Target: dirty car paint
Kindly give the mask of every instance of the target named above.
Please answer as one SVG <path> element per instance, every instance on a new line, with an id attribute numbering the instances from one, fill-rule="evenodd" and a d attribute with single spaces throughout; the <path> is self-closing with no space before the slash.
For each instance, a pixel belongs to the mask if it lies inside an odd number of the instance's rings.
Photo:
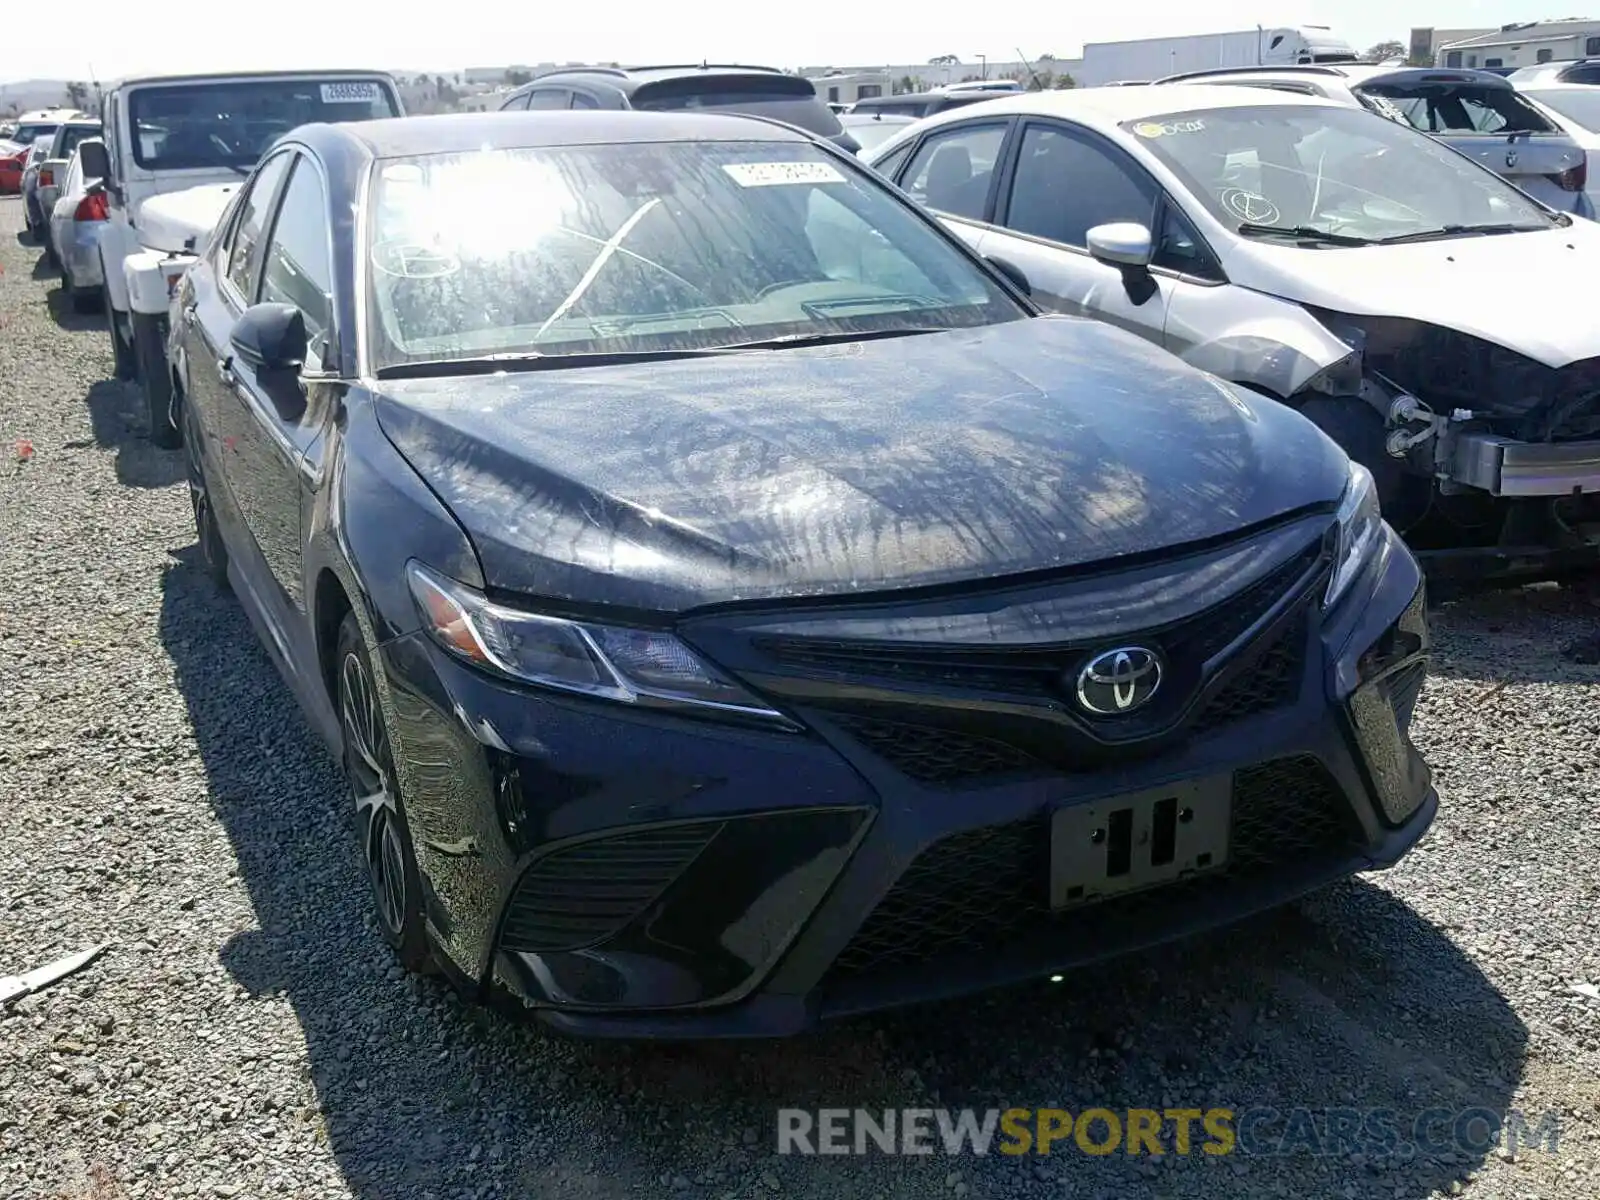
<path id="1" fill-rule="evenodd" d="M 822 348 L 737 353 L 710 358 L 380 384 L 377 412 L 384 431 L 468 530 L 491 587 L 552 598 L 667 612 L 724 601 L 827 595 L 948 583 L 1087 564 L 1211 539 L 1339 498 L 1346 472 L 1342 454 L 1310 424 L 1281 406 L 1250 399 L 1130 334 L 1071 317 Z"/>

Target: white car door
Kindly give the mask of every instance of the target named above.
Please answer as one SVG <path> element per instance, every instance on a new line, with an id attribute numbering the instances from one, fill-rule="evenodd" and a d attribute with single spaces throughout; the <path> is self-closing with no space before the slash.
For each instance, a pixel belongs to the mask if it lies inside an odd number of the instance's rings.
<path id="1" fill-rule="evenodd" d="M 1056 120 L 1030 120 L 1023 123 L 997 205 L 995 225 L 984 242 L 984 253 L 1014 263 L 1028 279 L 1034 301 L 1048 310 L 1104 320 L 1130 330 L 1158 344 L 1165 344 L 1168 307 L 1185 268 L 1185 229 L 1163 227 L 1182 218 L 1170 212 L 1160 185 L 1129 155 L 1089 129 Z M 1086 231 L 1100 224 L 1132 221 L 1151 230 L 1156 257 L 1149 272 L 1130 271 L 1092 258 L 1086 248 Z M 1186 254 L 1192 259 L 1201 253 L 1197 238 L 1188 233 Z"/>

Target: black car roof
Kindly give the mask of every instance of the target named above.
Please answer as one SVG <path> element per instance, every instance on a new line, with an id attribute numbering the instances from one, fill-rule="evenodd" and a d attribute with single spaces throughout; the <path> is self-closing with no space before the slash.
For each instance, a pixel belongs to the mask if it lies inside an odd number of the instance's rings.
<path id="1" fill-rule="evenodd" d="M 784 71 L 768 66 L 741 64 L 701 64 L 646 65 L 622 67 L 580 66 L 558 69 L 544 74 L 517 89 L 514 95 L 542 84 L 546 85 L 575 77 L 602 80 L 628 95 L 644 85 L 670 79 L 748 75 L 785 75 Z"/>
<path id="2" fill-rule="evenodd" d="M 703 141 L 776 141 L 806 143 L 815 140 L 804 132 L 775 121 L 732 113 L 609 111 L 511 111 L 484 113 L 458 113 L 383 119 L 336 125 L 306 126 L 296 136 L 316 149 L 323 149 L 326 138 L 362 145 L 371 157 L 388 158 L 468 151 L 485 147 L 520 148 L 636 142 Z"/>

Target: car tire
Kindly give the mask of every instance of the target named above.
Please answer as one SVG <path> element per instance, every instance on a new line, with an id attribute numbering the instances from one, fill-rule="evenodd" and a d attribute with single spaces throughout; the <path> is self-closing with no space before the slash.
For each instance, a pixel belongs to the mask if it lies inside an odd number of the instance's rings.
<path id="1" fill-rule="evenodd" d="M 200 451 L 201 440 L 186 409 L 186 473 L 201 564 L 208 578 L 223 592 L 232 590 L 228 575 L 229 555 L 215 516 L 213 496 Z"/>
<path id="2" fill-rule="evenodd" d="M 354 612 L 345 615 L 338 632 L 335 657 L 336 698 L 342 734 L 344 771 L 355 810 L 358 840 L 372 895 L 377 926 L 407 971 L 426 974 L 434 972 L 433 958 L 423 916 L 421 880 L 399 790 L 386 719 L 379 698 L 369 651 Z"/>
<path id="3" fill-rule="evenodd" d="M 119 380 L 130 381 L 136 378 L 137 366 L 131 342 L 124 337 L 121 328 L 122 318 L 111 299 L 108 291 L 104 310 L 113 352 L 115 378 Z"/>
<path id="4" fill-rule="evenodd" d="M 133 313 L 130 317 L 137 374 L 143 394 L 151 442 L 160 448 L 171 449 L 182 445 L 182 431 L 174 416 L 174 393 L 158 317 L 149 314 Z"/>

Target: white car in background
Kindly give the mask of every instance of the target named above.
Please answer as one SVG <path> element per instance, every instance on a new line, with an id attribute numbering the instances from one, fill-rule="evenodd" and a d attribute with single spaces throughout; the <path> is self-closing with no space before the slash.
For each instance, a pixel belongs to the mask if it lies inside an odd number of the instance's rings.
<path id="1" fill-rule="evenodd" d="M 1104 320 L 1133 331 L 1221 378 L 1283 401 L 1313 419 L 1376 477 L 1386 516 L 1440 572 L 1534 574 L 1600 563 L 1600 327 L 1588 305 L 1600 258 L 1600 224 L 1552 212 L 1492 172 L 1407 124 L 1332 101 L 1261 88 L 1171 84 L 1022 94 L 927 118 L 886 143 L 867 160 L 1052 310 Z"/>
<path id="2" fill-rule="evenodd" d="M 85 313 L 98 310 L 103 302 L 103 280 L 98 242 L 108 217 L 108 205 L 103 180 L 85 174 L 83 148 L 88 145 L 91 159 L 95 158 L 95 148 L 104 146 L 99 138 L 91 138 L 77 144 L 66 167 L 58 196 L 51 205 L 46 230 L 52 258 L 60 275 L 64 293 L 74 312 Z"/>
<path id="3" fill-rule="evenodd" d="M 1577 142 L 1586 152 L 1590 166 L 1586 185 L 1588 197 L 1600 213 L 1600 124 L 1600 87 L 1594 84 L 1547 82 L 1517 83 L 1517 91 Z"/>

